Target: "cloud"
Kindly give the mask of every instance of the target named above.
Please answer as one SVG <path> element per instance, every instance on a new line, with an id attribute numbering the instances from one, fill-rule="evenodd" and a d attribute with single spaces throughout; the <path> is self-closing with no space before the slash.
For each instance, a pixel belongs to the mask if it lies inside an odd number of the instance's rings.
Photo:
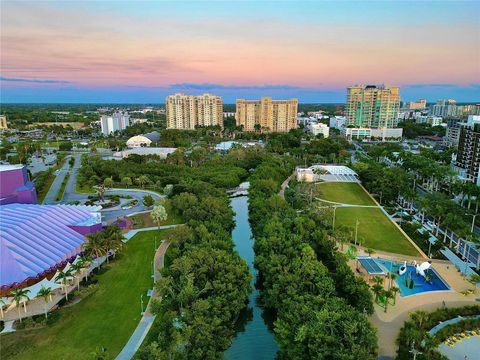
<path id="1" fill-rule="evenodd" d="M 71 83 L 70 81 L 60 80 L 39 79 L 32 79 L 18 78 L 0 77 L 0 81 L 16 82 L 33 83 L 55 84 L 66 84 Z"/>
<path id="2" fill-rule="evenodd" d="M 181 83 L 177 84 L 172 84 L 169 86 L 171 89 L 194 90 L 297 90 L 301 89 L 301 87 L 283 84 L 273 85 L 275 84 L 255 85 L 227 85 L 208 83 Z"/>

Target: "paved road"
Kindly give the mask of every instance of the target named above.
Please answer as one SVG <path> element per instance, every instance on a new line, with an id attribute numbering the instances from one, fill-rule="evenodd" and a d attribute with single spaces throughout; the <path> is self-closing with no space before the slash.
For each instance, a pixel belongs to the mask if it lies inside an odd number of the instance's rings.
<path id="1" fill-rule="evenodd" d="M 138 204 L 130 209 L 124 210 L 123 209 L 102 211 L 102 219 L 105 221 L 116 219 L 137 212 L 148 210 L 148 208 L 142 204 L 143 196 L 150 195 L 154 198 L 158 198 L 163 197 L 155 193 L 147 190 L 125 189 L 111 189 L 106 191 L 106 194 L 115 195 L 129 195 L 138 201 Z M 78 171 L 81 165 L 81 154 L 74 154 L 75 162 L 68 181 L 62 201 L 64 203 L 75 201 L 84 201 L 88 199 L 88 196 L 94 194 L 85 194 L 76 192 L 77 177 Z M 53 198 L 54 200 L 65 175 L 64 174 L 59 182 L 56 191 L 52 189 L 56 183 L 52 184 L 51 191 L 55 191 Z M 68 160 L 66 163 L 68 167 Z M 60 174 L 56 177 L 59 178 Z"/>
<path id="2" fill-rule="evenodd" d="M 69 171 L 69 157 L 66 157 L 65 163 L 59 171 L 58 174 L 50 187 L 50 188 L 44 199 L 43 204 L 55 204 L 56 202 L 56 198 L 57 194 L 66 175 Z"/>

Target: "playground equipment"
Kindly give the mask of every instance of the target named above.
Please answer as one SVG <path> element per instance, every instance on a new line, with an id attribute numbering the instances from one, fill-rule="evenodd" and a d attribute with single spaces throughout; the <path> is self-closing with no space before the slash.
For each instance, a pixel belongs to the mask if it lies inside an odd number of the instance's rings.
<path id="1" fill-rule="evenodd" d="M 406 273 L 407 267 L 407 261 L 404 261 L 403 265 L 399 268 L 398 272 L 400 276 L 404 275 Z"/>
<path id="2" fill-rule="evenodd" d="M 431 261 L 426 261 L 419 265 L 415 263 L 416 274 L 425 277 L 425 271 L 431 267 Z"/>

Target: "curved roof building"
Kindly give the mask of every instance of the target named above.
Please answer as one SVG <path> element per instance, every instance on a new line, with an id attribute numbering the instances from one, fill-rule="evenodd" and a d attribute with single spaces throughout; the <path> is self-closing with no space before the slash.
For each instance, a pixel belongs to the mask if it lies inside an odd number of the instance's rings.
<path id="1" fill-rule="evenodd" d="M 31 280 L 38 280 L 81 252 L 81 246 L 85 240 L 85 235 L 100 230 L 102 226 L 100 213 L 91 213 L 84 207 L 79 207 L 59 205 L 40 205 L 16 203 L 0 206 L 0 284 L 2 288 L 14 287 Z"/>
<path id="2" fill-rule="evenodd" d="M 150 139 L 142 135 L 137 135 L 128 139 L 126 143 L 129 148 L 133 148 L 147 146 L 148 148 L 152 142 Z"/>

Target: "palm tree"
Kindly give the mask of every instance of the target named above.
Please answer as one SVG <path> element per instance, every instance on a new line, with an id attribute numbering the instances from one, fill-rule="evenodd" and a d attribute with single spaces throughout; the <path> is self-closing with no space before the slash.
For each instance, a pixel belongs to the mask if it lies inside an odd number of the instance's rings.
<path id="1" fill-rule="evenodd" d="M 108 253 L 112 249 L 115 257 L 116 252 L 121 250 L 124 245 L 124 237 L 121 229 L 116 226 L 112 226 L 104 230 L 103 234 L 104 240 L 104 249 L 107 254 L 107 264 L 109 260 Z"/>
<path id="2" fill-rule="evenodd" d="M 77 282 L 77 287 L 79 291 L 80 289 L 80 282 L 82 270 L 84 269 L 86 265 L 81 261 L 76 262 L 78 263 L 72 263 L 71 266 L 72 272 L 76 273 L 75 274 L 75 278 Z"/>
<path id="3" fill-rule="evenodd" d="M 84 256 L 79 257 L 78 262 L 82 264 L 83 267 L 81 271 L 86 270 L 85 272 L 86 276 L 86 280 L 88 280 L 88 266 L 90 265 L 91 261 L 92 260 L 88 257 L 84 255 Z"/>
<path id="4" fill-rule="evenodd" d="M 55 281 L 60 281 L 64 287 L 65 295 L 66 300 L 68 301 L 68 294 L 67 287 L 68 281 L 71 277 L 72 268 L 71 270 L 71 268 L 66 271 L 60 270 L 55 278 Z"/>
<path id="5" fill-rule="evenodd" d="M 371 248 L 368 248 L 365 250 L 368 255 L 370 256 L 374 253 L 376 252 Z"/>
<path id="6" fill-rule="evenodd" d="M 47 311 L 47 306 L 49 301 L 51 301 L 52 295 L 53 293 L 51 288 L 49 287 L 42 286 L 37 295 L 37 297 L 43 297 L 43 298 L 45 302 L 44 307 L 45 316 L 46 320 L 48 318 Z"/>
<path id="7" fill-rule="evenodd" d="M 144 186 L 150 182 L 149 178 L 145 175 L 143 175 L 135 179 L 135 182 L 140 186 L 143 188 Z"/>
<path id="8" fill-rule="evenodd" d="M 417 311 L 410 315 L 412 320 L 419 328 L 423 329 L 424 323 L 428 320 L 429 316 L 430 315 L 426 312 L 421 310 Z"/>
<path id="9" fill-rule="evenodd" d="M 101 231 L 86 235 L 86 242 L 82 244 L 82 249 L 90 256 L 95 258 L 99 258 L 107 254 L 104 248 L 104 241 L 103 234 Z"/>
<path id="10" fill-rule="evenodd" d="M 393 282 L 397 277 L 397 274 L 393 272 L 390 272 L 388 276 L 390 280 L 389 287 L 391 290 Z"/>
<path id="11" fill-rule="evenodd" d="M 396 297 L 397 293 L 401 290 L 398 287 L 394 286 L 393 285 L 390 289 L 390 291 L 391 291 L 393 295 L 394 305 L 396 304 Z"/>
<path id="12" fill-rule="evenodd" d="M 387 311 L 387 307 L 389 302 L 390 301 L 388 300 L 393 298 L 393 294 L 391 290 L 386 290 L 382 292 L 385 297 L 385 306 L 384 310 L 385 314 Z"/>
<path id="13" fill-rule="evenodd" d="M 18 308 L 18 313 L 20 321 L 22 321 L 21 314 L 19 306 L 23 299 L 29 300 L 28 294 L 31 290 L 17 288 L 11 292 L 11 296 L 12 296 L 16 304 L 17 310 Z M 24 306 L 24 310 L 26 313 L 26 301 L 23 301 Z"/>
<path id="14" fill-rule="evenodd" d="M 377 283 L 376 283 L 372 286 L 371 287 L 373 294 L 374 292 L 375 297 L 375 301 L 377 301 L 380 294 L 383 290 L 383 286 Z"/>

